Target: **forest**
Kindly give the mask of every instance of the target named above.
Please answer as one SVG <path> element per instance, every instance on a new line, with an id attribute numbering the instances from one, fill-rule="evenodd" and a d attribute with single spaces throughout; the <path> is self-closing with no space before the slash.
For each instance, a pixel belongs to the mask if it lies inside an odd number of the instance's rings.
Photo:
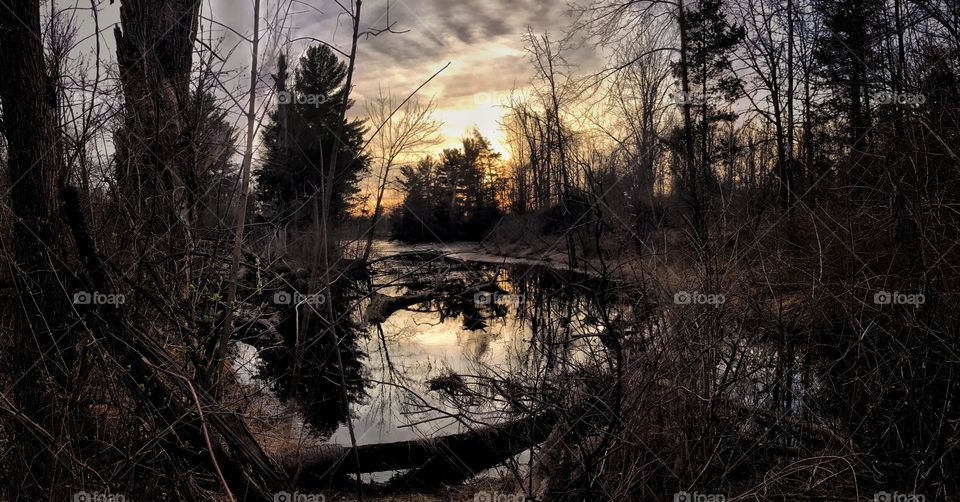
<path id="1" fill-rule="evenodd" d="M 0 0 L 0 500 L 99 502 L 169 500 L 251 502 L 856 501 L 891 502 L 960 501 L 960 282 L 960 2 L 950 0 Z"/>

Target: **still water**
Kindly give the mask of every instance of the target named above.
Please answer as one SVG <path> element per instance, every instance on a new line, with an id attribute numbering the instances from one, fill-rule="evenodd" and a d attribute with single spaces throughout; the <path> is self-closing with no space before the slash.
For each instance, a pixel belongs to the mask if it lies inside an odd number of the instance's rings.
<path id="1" fill-rule="evenodd" d="M 377 259 L 368 279 L 356 285 L 363 299 L 371 292 L 393 298 L 418 295 L 417 302 L 368 323 L 364 316 L 372 300 L 360 299 L 352 316 L 357 332 L 354 348 L 343 353 L 346 358 L 359 353 L 358 361 L 365 392 L 350 402 L 350 412 L 357 445 L 434 437 L 464 431 L 467 427 L 493 423 L 515 416 L 518 411 L 537 404 L 530 399 L 531 390 L 551 375 L 583 365 L 600 364 L 595 355 L 604 352 L 597 339 L 601 319 L 620 314 L 605 301 L 604 285 L 582 272 L 545 267 L 536 261 L 498 257 L 449 246 L 442 248 L 406 247 L 380 242 L 375 249 Z M 292 432 L 305 440 L 351 445 L 346 419 L 340 416 L 326 428 L 323 421 L 298 416 Z M 256 349 L 240 344 L 236 364 L 241 381 L 253 387 L 265 378 L 277 375 L 277 371 L 266 371 Z"/>

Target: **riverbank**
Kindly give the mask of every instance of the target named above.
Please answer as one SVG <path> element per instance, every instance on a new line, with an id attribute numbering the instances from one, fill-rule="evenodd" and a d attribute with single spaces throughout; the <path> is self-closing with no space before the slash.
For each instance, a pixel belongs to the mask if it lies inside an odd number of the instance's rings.
<path id="1" fill-rule="evenodd" d="M 478 501 L 482 502 L 500 500 L 524 500 L 523 492 L 516 487 L 514 482 L 508 478 L 479 477 L 457 486 L 450 487 L 431 493 L 412 492 L 408 493 L 385 494 L 365 493 L 363 498 L 364 502 L 473 502 Z M 343 493 L 344 489 L 339 491 L 323 493 L 325 502 L 356 502 L 360 500 L 355 494 Z"/>
<path id="2" fill-rule="evenodd" d="M 608 279 L 623 283 L 636 283 L 651 279 L 652 273 L 657 281 L 666 285 L 681 287 L 690 269 L 677 254 L 667 253 L 669 249 L 681 249 L 683 236 L 666 231 L 644 244 L 644 253 L 640 253 L 634 242 L 621 236 L 612 237 L 599 244 L 600 249 L 585 250 L 579 247 L 572 261 L 568 251 L 566 239 L 563 235 L 546 235 L 532 231 L 520 234 L 515 228 L 494 233 L 482 241 L 431 242 L 410 244 L 383 240 L 375 242 L 375 247 L 381 255 L 408 252 L 420 252 L 444 255 L 452 259 L 463 261 L 499 264 L 542 266 L 557 270 L 573 270 L 592 276 L 606 275 Z"/>
<path id="3" fill-rule="evenodd" d="M 447 243 L 438 242 L 411 244 L 388 242 L 383 242 L 379 244 L 378 252 L 385 255 L 408 253 L 425 253 L 441 255 L 448 259 L 464 262 L 510 265 L 542 266 L 558 270 L 571 270 L 570 261 L 567 253 L 558 251 L 550 246 L 540 246 L 536 247 L 518 244 L 505 244 L 493 242 L 479 242 L 459 241 Z M 574 268 L 578 271 L 587 272 L 583 269 Z"/>

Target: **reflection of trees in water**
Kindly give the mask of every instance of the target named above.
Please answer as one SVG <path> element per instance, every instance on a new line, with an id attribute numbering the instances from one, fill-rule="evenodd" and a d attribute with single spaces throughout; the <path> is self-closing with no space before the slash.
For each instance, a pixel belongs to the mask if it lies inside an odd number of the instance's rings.
<path id="1" fill-rule="evenodd" d="M 327 305 L 316 307 L 319 315 L 313 315 L 304 346 L 302 372 L 297 392 L 299 408 L 307 423 L 323 436 L 331 433 L 346 420 L 344 397 L 350 404 L 369 397 L 373 412 L 390 414 L 395 404 L 403 415 L 440 416 L 461 412 L 480 420 L 502 414 L 505 409 L 513 414 L 538 407 L 537 403 L 550 400 L 542 394 L 554 385 L 546 380 L 559 377 L 573 368 L 570 357 L 596 317 L 595 285 L 584 284 L 582 279 L 539 267 L 493 265 L 435 260 L 418 260 L 389 260 L 370 272 L 371 285 L 341 281 L 334 292 L 333 305 L 338 321 L 331 331 L 327 329 Z M 429 367 L 426 372 L 411 369 L 426 362 L 420 359 L 392 360 L 382 325 L 375 325 L 378 349 L 374 354 L 384 372 L 364 371 L 368 356 L 361 351 L 359 337 L 365 332 L 348 310 L 368 287 L 394 296 L 433 292 L 431 299 L 405 309 L 428 315 L 430 324 L 459 319 L 458 343 L 471 367 L 468 375 L 457 376 L 448 368 Z M 283 346 L 261 350 L 262 365 L 259 377 L 267 381 L 275 394 L 282 399 L 289 396 L 297 315 L 292 305 L 283 309 L 276 329 L 284 338 Z M 511 348 L 506 361 L 491 361 L 492 348 L 506 337 L 524 337 L 529 329 L 530 339 Z M 478 302 L 477 293 L 507 295 L 507 301 Z M 346 389 L 341 389 L 336 343 L 344 366 Z M 377 392 L 368 397 L 365 385 L 378 385 Z M 382 290 L 385 283 L 393 289 Z"/>
<path id="2" fill-rule="evenodd" d="M 543 365 L 543 369 L 548 372 L 569 370 L 570 356 L 577 350 L 584 348 L 584 343 L 577 343 L 601 332 L 599 319 L 609 317 L 603 312 L 619 307 L 608 297 L 606 289 L 598 281 L 570 272 L 525 267 L 511 269 L 506 278 L 512 286 L 514 294 L 524 299 L 516 309 L 517 322 L 522 326 L 529 325 L 532 338 L 525 357 L 532 366 Z"/>
<path id="3" fill-rule="evenodd" d="M 362 376 L 363 361 L 366 356 L 359 347 L 359 337 L 363 332 L 345 309 L 355 301 L 354 294 L 341 282 L 334 286 L 333 305 L 337 321 L 330 330 L 326 304 L 315 307 L 317 314 L 310 316 L 310 325 L 303 346 L 303 362 L 297 392 L 297 404 L 306 421 L 322 435 L 329 434 L 346 421 L 344 397 L 351 403 L 361 400 L 365 395 L 365 383 Z M 291 377 L 293 362 L 293 348 L 296 335 L 297 310 L 291 305 L 282 311 L 277 330 L 284 338 L 284 346 L 260 351 L 262 363 L 258 377 L 268 381 L 271 388 L 278 397 L 285 400 L 290 394 Z M 336 351 L 338 346 L 343 364 L 343 373 L 346 389 L 341 389 L 340 370 Z M 299 309 L 311 307 L 302 304 Z"/>
<path id="4" fill-rule="evenodd" d="M 390 384 L 404 387 L 409 413 L 434 416 L 455 415 L 462 420 L 493 420 L 504 413 L 523 413 L 540 408 L 555 398 L 550 394 L 562 394 L 555 381 L 573 373 L 584 372 L 611 361 L 602 345 L 586 341 L 602 332 L 599 319 L 610 317 L 599 309 L 609 309 L 604 289 L 594 281 L 571 273 L 554 271 L 541 267 L 492 265 L 471 263 L 443 268 L 443 288 L 428 279 L 421 279 L 404 294 L 430 288 L 439 292 L 431 299 L 408 310 L 436 315 L 440 322 L 450 319 L 462 319 L 462 330 L 457 337 L 465 358 L 473 367 L 466 373 L 458 373 L 448 368 L 434 368 L 427 382 L 412 382 L 400 371 L 390 374 Z M 529 334 L 529 339 L 515 346 L 511 345 L 504 361 L 493 362 L 486 356 L 493 345 L 505 337 L 525 337 Z M 503 295 L 504 301 L 477 301 L 478 284 L 482 293 Z M 585 350 L 595 351 L 588 357 L 576 357 L 576 352 Z M 426 395 L 418 395 L 415 391 L 425 383 Z"/>

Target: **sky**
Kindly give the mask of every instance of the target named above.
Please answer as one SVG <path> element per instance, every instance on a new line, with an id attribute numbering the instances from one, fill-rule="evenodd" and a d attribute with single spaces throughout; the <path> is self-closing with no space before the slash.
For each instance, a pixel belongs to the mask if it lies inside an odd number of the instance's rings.
<path id="1" fill-rule="evenodd" d="M 390 22 L 396 22 L 396 30 L 410 30 L 400 35 L 388 34 L 368 41 L 363 50 L 358 75 L 360 82 L 356 89 L 358 98 L 377 94 L 379 85 L 398 94 L 407 94 L 424 80 L 449 62 L 450 66 L 425 88 L 426 94 L 437 100 L 436 118 L 443 123 L 444 146 L 452 146 L 474 125 L 498 147 L 502 139 L 498 124 L 504 111 L 502 105 L 509 98 L 511 91 L 525 89 L 531 77 L 530 65 L 521 39 L 529 25 L 538 31 L 549 29 L 558 31 L 563 27 L 565 7 L 559 2 L 500 0 L 401 0 L 390 2 Z M 383 0 L 372 12 L 385 24 L 387 2 Z"/>
<path id="2" fill-rule="evenodd" d="M 382 91 L 404 99 L 449 62 L 449 66 L 419 92 L 418 99 L 433 99 L 437 108 L 433 117 L 442 124 L 440 142 L 434 153 L 457 145 L 475 126 L 505 157 L 509 156 L 499 124 L 505 112 L 503 105 L 514 92 L 527 93 L 533 72 L 522 38 L 529 28 L 536 33 L 549 32 L 552 38 L 560 38 L 570 22 L 568 0 L 364 0 L 362 30 L 392 27 L 393 32 L 363 38 L 360 42 L 352 96 L 356 104 L 350 115 L 362 117 L 365 99 L 374 98 Z M 351 22 L 334 0 L 261 0 L 261 37 L 275 37 L 261 41 L 261 95 L 267 93 L 282 44 L 291 58 L 296 59 L 312 41 L 304 40 L 283 44 L 277 42 L 305 37 L 317 38 L 349 52 Z M 249 85 L 250 43 L 242 39 L 253 34 L 253 0 L 202 0 L 203 31 L 200 36 L 214 48 L 223 60 L 223 84 L 239 101 L 223 100 L 242 135 L 244 129 L 241 104 L 245 105 Z M 119 22 L 120 0 L 98 0 L 98 24 L 100 29 L 101 69 L 115 65 L 114 25 Z M 90 5 L 80 0 L 53 0 L 79 25 L 77 53 L 89 57 L 96 47 Z M 583 46 L 566 55 L 571 63 L 588 67 L 599 59 L 590 46 Z M 282 30 L 275 21 L 277 11 L 287 9 Z"/>
<path id="3" fill-rule="evenodd" d="M 536 32 L 548 31 L 558 37 L 569 22 L 567 0 L 368 0 L 363 3 L 363 29 L 381 29 L 391 25 L 394 32 L 360 40 L 353 96 L 357 103 L 352 115 L 362 112 L 364 99 L 377 97 L 381 89 L 402 99 L 414 91 L 432 75 L 449 63 L 448 67 L 419 92 L 418 97 L 425 99 L 433 98 L 436 104 L 435 119 L 442 123 L 442 142 L 437 149 L 458 146 L 461 137 L 475 127 L 491 140 L 495 148 L 506 154 L 499 126 L 504 106 L 513 91 L 524 92 L 533 74 L 522 39 L 529 27 Z M 347 52 L 350 42 L 350 21 L 333 0 L 309 1 L 294 6 L 290 16 L 290 38 L 317 37 Z M 251 32 L 252 0 L 212 0 L 211 11 L 218 21 L 245 33 Z M 239 47 L 234 56 L 243 61 L 249 59 L 248 52 Z M 291 55 L 296 55 L 308 42 L 292 44 Z M 590 51 L 579 51 L 575 56 L 590 59 Z M 266 13 L 278 4 L 263 6 Z"/>

